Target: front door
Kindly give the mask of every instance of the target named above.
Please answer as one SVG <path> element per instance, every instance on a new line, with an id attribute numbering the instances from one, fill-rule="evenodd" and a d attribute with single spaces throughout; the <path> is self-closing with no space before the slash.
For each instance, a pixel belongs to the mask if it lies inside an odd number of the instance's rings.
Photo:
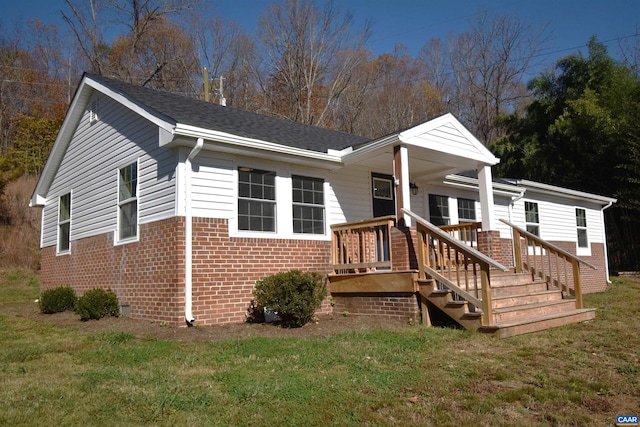
<path id="1" fill-rule="evenodd" d="M 372 187 L 373 209 L 373 217 L 379 217 L 391 215 L 395 215 L 395 189 L 393 176 L 376 173 L 372 173 Z"/>

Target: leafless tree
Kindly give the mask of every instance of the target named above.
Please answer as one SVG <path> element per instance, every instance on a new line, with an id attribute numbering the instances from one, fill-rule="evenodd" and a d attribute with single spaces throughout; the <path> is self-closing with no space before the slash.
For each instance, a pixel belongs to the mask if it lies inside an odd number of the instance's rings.
<path id="1" fill-rule="evenodd" d="M 327 1 L 321 9 L 309 0 L 283 0 L 270 6 L 260 19 L 259 23 L 264 65 L 259 74 L 261 86 L 271 105 L 271 112 L 280 116 L 310 124 L 325 125 L 327 120 L 332 103 L 346 89 L 351 73 L 358 65 L 362 57 L 358 53 L 365 43 L 369 35 L 369 25 L 356 35 L 351 31 L 352 17 L 350 13 L 342 13 L 334 6 L 333 1 Z"/>
<path id="2" fill-rule="evenodd" d="M 461 114 L 466 117 L 479 139 L 486 144 L 500 135 L 496 120 L 502 113 L 514 111 L 521 108 L 526 100 L 527 93 L 524 80 L 526 73 L 531 67 L 546 39 L 546 27 L 537 28 L 511 16 L 492 16 L 482 11 L 471 24 L 471 30 L 457 37 L 451 51 L 451 65 L 458 87 L 456 93 Z"/>

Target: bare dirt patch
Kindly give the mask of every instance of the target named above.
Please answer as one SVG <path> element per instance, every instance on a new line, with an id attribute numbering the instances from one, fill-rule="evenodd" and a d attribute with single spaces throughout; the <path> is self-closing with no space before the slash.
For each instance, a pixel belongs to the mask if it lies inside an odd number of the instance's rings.
<path id="1" fill-rule="evenodd" d="M 70 312 L 51 314 L 41 314 L 36 303 L 4 305 L 0 306 L 0 313 L 20 317 L 46 322 L 59 327 L 66 327 L 88 332 L 111 332 L 115 331 L 129 333 L 140 339 L 151 339 L 168 340 L 182 342 L 203 342 L 252 337 L 296 337 L 294 338 L 328 336 L 343 332 L 375 329 L 396 330 L 411 328 L 407 321 L 383 319 L 365 316 L 334 316 L 324 315 L 300 328 L 283 328 L 273 324 L 261 323 L 245 323 L 209 326 L 179 327 L 165 326 L 158 322 L 134 319 L 123 317 L 109 317 L 98 320 L 81 321 L 76 313 Z"/>

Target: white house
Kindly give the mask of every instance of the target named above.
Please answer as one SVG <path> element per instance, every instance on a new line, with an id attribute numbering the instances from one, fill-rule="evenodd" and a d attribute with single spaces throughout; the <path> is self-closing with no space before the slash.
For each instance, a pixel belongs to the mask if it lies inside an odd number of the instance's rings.
<path id="1" fill-rule="evenodd" d="M 415 270 L 416 222 L 426 219 L 438 225 L 479 222 L 472 239 L 500 264 L 511 268 L 517 264 L 513 255 L 513 229 L 502 218 L 583 259 L 598 270 L 582 273 L 585 292 L 604 291 L 607 283 L 605 232 L 602 212 L 616 200 L 527 181 L 493 179 L 490 167 L 499 161 L 450 114 L 403 131 L 374 140 L 238 110 L 136 86 L 103 77 L 83 75 L 30 204 L 42 207 L 42 290 L 68 284 L 81 293 L 93 287 L 110 287 L 118 296 L 124 316 L 176 323 L 214 324 L 244 321 L 255 282 L 266 275 L 295 268 L 336 274 L 336 225 L 392 216 L 392 228 L 407 229 L 403 262 L 398 255 L 390 269 Z M 419 315 L 417 292 L 364 292 L 372 298 L 360 305 L 350 292 L 333 292 L 339 308 L 346 303 L 354 313 L 402 317 Z M 333 309 L 326 302 L 324 312 Z"/>

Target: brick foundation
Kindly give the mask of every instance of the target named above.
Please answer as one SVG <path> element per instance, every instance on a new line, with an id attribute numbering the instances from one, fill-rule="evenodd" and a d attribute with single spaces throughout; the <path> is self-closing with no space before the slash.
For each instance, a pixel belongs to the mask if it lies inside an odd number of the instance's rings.
<path id="1" fill-rule="evenodd" d="M 71 255 L 55 256 L 55 246 L 42 249 L 42 290 L 65 285 L 73 286 L 79 295 L 89 289 L 97 287 L 110 288 L 117 294 L 120 304 L 128 306 L 129 315 L 133 318 L 167 322 L 172 325 L 184 325 L 184 261 L 185 257 L 184 232 L 184 217 L 180 217 L 140 226 L 140 242 L 114 246 L 112 233 L 102 235 L 72 242 Z M 195 218 L 193 222 L 193 262 L 192 311 L 198 325 L 237 323 L 245 321 L 255 282 L 264 277 L 278 272 L 298 269 L 326 274 L 330 271 L 330 242 L 310 240 L 229 238 L 227 220 Z M 329 313 L 331 309 L 328 298 L 320 312 Z"/>
<path id="2" fill-rule="evenodd" d="M 112 288 L 132 318 L 166 322 L 172 325 L 184 325 L 184 262 L 185 254 L 183 217 L 177 217 L 140 226 L 140 240 L 134 243 L 113 245 L 113 232 L 71 242 L 71 254 L 56 256 L 54 247 L 42 248 L 41 290 L 68 285 L 74 287 L 79 295 L 95 287 Z M 195 218 L 193 222 L 193 314 L 198 325 L 236 323 L 245 321 L 255 282 L 268 275 L 293 269 L 319 272 L 325 275 L 331 271 L 331 243 L 327 241 L 283 239 L 229 238 L 227 220 Z M 333 296 L 333 308 L 327 298 L 319 312 L 340 315 L 345 311 L 355 315 L 383 316 L 394 319 L 419 319 L 419 312 L 415 294 L 369 295 L 358 294 Z M 391 235 L 394 270 L 417 269 L 415 250 L 416 234 L 415 228 L 392 228 Z M 603 244 L 592 244 L 592 256 L 582 258 L 598 267 L 595 271 L 583 266 L 583 293 L 604 291 L 607 287 L 607 282 Z M 497 239 L 492 233 L 491 238 L 492 249 L 499 248 L 503 265 L 513 267 L 511 239 Z M 575 243 L 552 242 L 571 253 L 575 253 Z"/>

